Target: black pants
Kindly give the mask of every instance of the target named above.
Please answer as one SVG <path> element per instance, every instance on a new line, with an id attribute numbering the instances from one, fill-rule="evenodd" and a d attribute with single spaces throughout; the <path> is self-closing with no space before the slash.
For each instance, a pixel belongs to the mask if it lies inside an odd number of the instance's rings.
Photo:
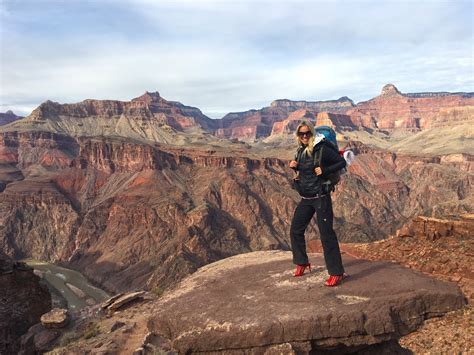
<path id="1" fill-rule="evenodd" d="M 290 232 L 292 250 L 293 254 L 293 263 L 298 264 L 304 264 L 308 263 L 308 257 L 306 251 L 306 246 L 304 233 L 316 211 L 317 217 L 317 223 L 320 233 L 320 237 L 322 244 L 326 266 L 330 275 L 340 275 L 344 273 L 340 251 L 337 237 L 333 229 L 333 216 L 332 203 L 330 193 L 315 199 L 302 199 L 296 209 L 292 220 Z"/>

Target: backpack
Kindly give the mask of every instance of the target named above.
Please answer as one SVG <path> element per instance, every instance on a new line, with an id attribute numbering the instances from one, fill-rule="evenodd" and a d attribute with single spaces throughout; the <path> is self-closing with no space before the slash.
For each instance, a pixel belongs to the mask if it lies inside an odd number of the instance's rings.
<path id="1" fill-rule="evenodd" d="M 339 155 L 339 152 L 335 146 L 330 142 L 323 138 L 320 146 L 317 150 L 313 150 L 313 161 L 315 167 L 321 167 L 321 161 L 323 149 L 331 149 L 335 150 Z M 323 193 L 327 193 L 335 190 L 335 186 L 339 183 L 341 174 L 343 169 L 339 171 L 335 172 L 328 175 L 326 181 L 323 181 L 322 185 Z M 302 152 L 303 154 L 303 150 L 300 146 L 296 153 L 295 157 L 295 161 L 299 162 Z"/>
<path id="2" fill-rule="evenodd" d="M 351 150 L 347 150 L 343 152 L 340 152 L 337 141 L 336 137 L 336 133 L 332 127 L 326 126 L 319 126 L 315 128 L 315 132 L 323 135 L 324 137 L 320 148 L 315 152 L 313 152 L 314 164 L 317 168 L 321 166 L 321 161 L 323 150 L 324 148 L 329 149 L 333 149 L 337 154 L 342 154 L 348 166 L 328 175 L 327 180 L 323 182 L 323 191 L 327 193 L 335 190 L 335 186 L 340 182 L 341 176 L 347 172 L 347 168 L 353 161 L 355 157 L 353 152 Z M 295 156 L 295 160 L 299 162 L 299 157 L 302 152 L 302 148 L 298 148 Z"/>
<path id="3" fill-rule="evenodd" d="M 333 128 L 332 128 L 328 126 L 319 126 L 315 127 L 315 132 L 324 135 L 326 141 L 332 143 L 339 153 L 339 149 L 336 137 L 336 133 Z"/>
<path id="4" fill-rule="evenodd" d="M 345 168 L 338 171 L 333 172 L 327 176 L 327 180 L 322 182 L 323 193 L 327 193 L 335 190 L 335 186 L 340 182 L 341 176 L 345 169 Z M 336 144 L 336 146 L 331 142 L 326 139 L 324 139 L 320 147 L 314 154 L 314 164 L 317 168 L 321 166 L 321 160 L 324 148 L 329 149 L 334 149 L 339 155 L 339 151 Z"/>

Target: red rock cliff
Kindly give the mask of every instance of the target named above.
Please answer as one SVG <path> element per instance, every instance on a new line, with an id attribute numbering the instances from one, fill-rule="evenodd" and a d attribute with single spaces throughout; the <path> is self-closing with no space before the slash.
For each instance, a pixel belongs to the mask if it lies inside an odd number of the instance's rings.
<path id="1" fill-rule="evenodd" d="M 474 105 L 474 93 L 430 93 L 402 94 L 392 83 L 384 86 L 380 95 L 368 101 L 364 102 L 358 103 L 356 107 L 347 111 L 355 125 L 372 128 L 387 129 L 403 128 L 414 129 L 423 129 L 432 127 L 439 118 L 446 110 Z"/>

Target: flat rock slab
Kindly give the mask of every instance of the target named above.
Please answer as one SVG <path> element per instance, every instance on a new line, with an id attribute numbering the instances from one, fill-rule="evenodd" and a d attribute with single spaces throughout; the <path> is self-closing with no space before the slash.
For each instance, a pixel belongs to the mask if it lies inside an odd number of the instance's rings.
<path id="1" fill-rule="evenodd" d="M 41 316 L 41 322 L 45 328 L 52 329 L 58 328 L 62 328 L 67 324 L 68 320 L 68 313 L 66 309 L 56 308 L 54 308 L 49 312 Z"/>
<path id="2" fill-rule="evenodd" d="M 164 294 L 157 304 L 148 325 L 151 331 L 169 340 L 173 348 L 181 353 L 222 351 L 261 350 L 274 345 L 290 343 L 296 346 L 303 344 L 306 349 L 348 349 L 396 340 L 401 336 L 417 329 L 425 319 L 462 307 L 465 303 L 464 297 L 455 284 L 445 283 L 393 263 L 368 261 L 344 257 L 346 272 L 350 275 L 341 286 L 330 288 L 323 285 L 327 275 L 322 254 L 310 254 L 313 271 L 298 278 L 293 277 L 294 268 L 290 251 L 264 251 L 238 255 L 207 265 L 185 279 L 175 288 Z"/>
<path id="3" fill-rule="evenodd" d="M 106 306 L 109 312 L 113 312 L 117 310 L 127 304 L 139 298 L 144 294 L 145 294 L 145 291 L 138 291 L 136 292 L 132 292 L 123 294 L 119 297 L 113 300 L 110 304 Z"/>

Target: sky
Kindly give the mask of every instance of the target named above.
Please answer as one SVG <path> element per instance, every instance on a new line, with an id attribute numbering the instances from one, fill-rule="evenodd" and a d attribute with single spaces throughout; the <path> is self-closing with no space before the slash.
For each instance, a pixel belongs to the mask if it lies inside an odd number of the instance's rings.
<path id="1" fill-rule="evenodd" d="M 127 101 L 148 91 L 158 91 L 163 98 L 199 108 L 209 117 L 219 118 L 230 112 L 244 111 L 269 106 L 274 99 L 318 101 L 348 96 L 357 103 L 378 96 L 384 84 L 393 83 L 403 93 L 435 91 L 474 92 L 473 0 L 399 0 L 395 1 L 367 0 L 284 1 L 256 0 L 213 1 L 187 0 L 166 1 L 134 0 L 0 0 L 0 113 L 9 110 L 25 116 L 47 99 L 66 104 L 88 99 L 110 99 Z"/>

